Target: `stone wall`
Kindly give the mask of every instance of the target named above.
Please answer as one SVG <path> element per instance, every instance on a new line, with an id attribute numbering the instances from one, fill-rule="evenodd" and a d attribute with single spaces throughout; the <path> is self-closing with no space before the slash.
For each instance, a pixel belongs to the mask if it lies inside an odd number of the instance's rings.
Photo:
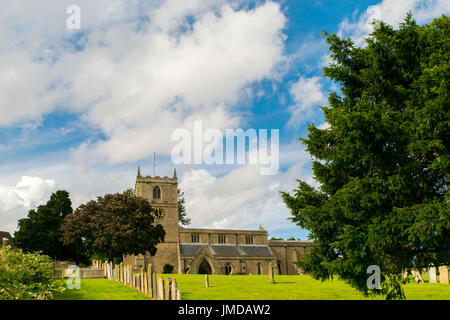
<path id="1" fill-rule="evenodd" d="M 260 266 L 260 274 L 263 275 L 268 273 L 268 268 L 269 262 L 273 262 L 276 267 L 276 259 L 272 257 L 212 257 L 208 259 L 209 264 L 210 263 L 213 270 L 213 274 L 226 275 L 225 267 L 229 264 L 232 268 L 233 274 L 243 274 L 250 275 L 248 274 L 257 275 L 258 273 L 258 263 Z M 197 264 L 192 266 L 192 258 L 184 257 L 181 260 L 181 265 L 180 269 L 182 269 L 186 266 L 191 265 L 193 270 L 188 271 L 191 274 L 195 274 L 198 268 Z"/>
<path id="2" fill-rule="evenodd" d="M 166 232 L 165 236 L 164 243 L 157 245 L 157 251 L 155 256 L 151 256 L 150 254 L 134 256 L 134 255 L 124 257 L 124 263 L 135 267 L 140 267 L 152 264 L 155 272 L 161 273 L 165 264 L 171 264 L 174 268 L 174 272 L 178 273 L 178 244 L 179 239 L 178 232 L 179 225 L 178 214 L 178 183 L 175 171 L 173 178 L 154 176 L 156 177 L 147 176 L 145 177 L 141 176 L 139 171 L 136 179 L 135 194 L 148 200 L 154 208 L 160 208 L 164 210 L 164 217 L 154 219 L 156 224 L 161 224 Z M 153 197 L 153 190 L 157 187 L 161 190 L 161 195 L 159 199 Z"/>
<path id="3" fill-rule="evenodd" d="M 302 274 L 304 271 L 297 267 L 293 262 L 299 260 L 304 253 L 309 252 L 312 242 L 308 241 L 281 240 L 280 240 L 269 240 L 269 245 L 271 249 L 277 260 L 277 264 L 279 264 L 279 270 L 280 274 L 285 275 Z"/>
<path id="4" fill-rule="evenodd" d="M 208 229 L 186 228 L 180 228 L 179 235 L 180 243 L 192 243 L 192 234 L 199 234 L 199 243 L 212 244 L 219 244 L 219 235 L 226 237 L 226 244 L 246 244 L 246 237 L 250 235 L 253 239 L 253 244 L 267 244 L 267 231 L 261 228 L 260 230 L 239 230 L 217 229 Z"/>

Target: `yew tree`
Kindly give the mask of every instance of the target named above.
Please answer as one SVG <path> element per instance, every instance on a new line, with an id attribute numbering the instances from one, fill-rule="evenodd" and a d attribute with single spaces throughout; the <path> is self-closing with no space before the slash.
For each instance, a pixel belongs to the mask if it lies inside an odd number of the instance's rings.
<path id="1" fill-rule="evenodd" d="M 96 257 L 113 261 L 121 260 L 124 255 L 133 254 L 135 255 L 149 253 L 154 256 L 157 244 L 164 242 L 165 232 L 161 224 L 155 224 L 154 211 L 150 203 L 144 198 L 120 194 L 109 194 L 82 205 L 66 217 L 62 226 L 63 240 L 66 245 L 76 241 L 81 241 L 91 257 Z"/>
<path id="2" fill-rule="evenodd" d="M 403 298 L 402 273 L 413 268 L 426 268 L 450 263 L 449 157 L 450 131 L 450 19 L 446 16 L 433 20 L 430 24 L 419 26 L 409 14 L 397 29 L 380 21 L 374 22 L 374 31 L 365 40 L 365 46 L 357 47 L 351 39 L 324 33 L 333 62 L 323 70 L 325 75 L 336 83 L 338 90 L 329 94 L 328 106 L 322 108 L 329 127 L 324 129 L 309 125 L 307 138 L 300 138 L 313 158 L 312 172 L 321 187 L 314 187 L 301 180 L 292 194 L 282 192 L 283 201 L 291 211 L 291 218 L 297 225 L 310 231 L 310 238 L 316 242 L 310 253 L 298 264 L 317 279 L 325 280 L 337 276 L 362 292 L 386 295 L 386 299 Z M 381 287 L 371 290 L 367 287 L 368 269 L 373 264 L 381 269 Z"/>

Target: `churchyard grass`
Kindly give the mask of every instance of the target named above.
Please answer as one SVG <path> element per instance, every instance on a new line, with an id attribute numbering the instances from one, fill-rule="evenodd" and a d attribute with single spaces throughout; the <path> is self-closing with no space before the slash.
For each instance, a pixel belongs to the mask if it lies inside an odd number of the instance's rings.
<path id="1" fill-rule="evenodd" d="M 54 293 L 54 300 L 148 300 L 149 298 L 137 291 L 116 281 L 104 279 L 81 279 L 81 285 L 79 290 L 75 289 L 70 290 L 68 289 L 61 293 Z"/>
<path id="2" fill-rule="evenodd" d="M 163 274 L 165 280 L 169 276 L 177 280 L 178 287 L 181 291 L 183 300 L 319 300 L 325 299 L 338 300 L 383 299 L 379 297 L 365 297 L 360 293 L 343 282 L 338 280 L 320 282 L 307 275 L 300 276 L 292 275 L 274 276 L 275 283 L 269 283 L 267 275 L 234 275 L 230 276 L 220 275 L 209 275 L 209 288 L 205 288 L 205 275 L 167 274 Z M 62 293 L 55 293 L 54 299 L 59 300 L 145 300 L 149 298 L 135 290 L 116 281 L 104 279 L 81 279 L 81 290 L 66 290 Z M 450 300 L 450 285 L 423 283 L 416 283 L 412 280 L 404 286 L 406 298 L 413 300 L 425 300 L 429 299 L 444 300 Z"/>
<path id="3" fill-rule="evenodd" d="M 197 275 L 175 274 L 170 275 L 164 274 L 164 278 L 170 276 L 176 278 L 178 287 L 181 291 L 183 300 L 235 300 L 319 300 L 323 299 L 340 300 L 349 300 L 374 299 L 365 297 L 360 293 L 340 280 L 335 280 L 323 282 L 315 280 L 310 276 L 306 275 L 289 275 L 275 276 L 275 283 L 269 283 L 267 275 L 234 275 L 230 276 L 222 275 L 209 275 L 209 288 L 205 288 L 205 275 Z M 406 298 L 414 300 L 437 299 L 450 300 L 450 285 L 423 283 L 415 283 L 413 280 L 404 286 Z M 383 299 L 380 297 L 376 297 L 375 299 Z"/>

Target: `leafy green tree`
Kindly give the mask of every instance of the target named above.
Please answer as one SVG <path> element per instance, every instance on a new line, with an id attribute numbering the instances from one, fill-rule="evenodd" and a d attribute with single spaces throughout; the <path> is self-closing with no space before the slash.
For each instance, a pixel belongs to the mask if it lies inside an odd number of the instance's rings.
<path id="1" fill-rule="evenodd" d="M 24 250 L 26 252 L 40 252 L 53 258 L 60 260 L 75 260 L 75 262 L 84 262 L 88 259 L 84 254 L 81 244 L 76 242 L 70 245 L 63 245 L 61 237 L 62 235 L 60 228 L 65 217 L 73 211 L 68 191 L 60 190 L 52 194 L 49 201 L 44 205 L 39 206 L 36 210 L 30 210 L 27 218 L 20 219 L 18 223 L 18 231 L 14 232 L 14 237 L 12 241 L 13 245 Z"/>
<path id="2" fill-rule="evenodd" d="M 150 204 L 146 199 L 139 197 L 131 197 L 121 194 L 109 194 L 82 205 L 66 217 L 62 227 L 64 244 L 71 244 L 77 241 L 82 241 L 90 256 L 114 261 L 121 260 L 123 255 L 134 254 L 144 254 L 148 252 L 153 255 L 156 253 L 156 245 L 164 240 L 165 232 L 161 224 L 155 225 L 154 220 L 153 210 Z"/>
<path id="3" fill-rule="evenodd" d="M 183 225 L 188 225 L 191 223 L 191 219 L 187 217 L 187 214 L 185 209 L 185 205 L 184 192 L 180 192 L 182 191 L 179 189 L 178 190 L 178 210 L 179 222 Z"/>
<path id="4" fill-rule="evenodd" d="M 299 265 L 317 279 L 326 280 L 336 275 L 354 287 L 365 293 L 383 294 L 388 299 L 404 298 L 401 275 L 404 270 L 450 263 L 450 240 L 449 180 L 450 112 L 450 18 L 443 16 L 424 26 L 418 26 L 409 14 L 397 30 L 380 21 L 374 23 L 375 30 L 366 40 L 366 46 L 362 48 L 355 46 L 351 39 L 342 39 L 334 34 L 324 33 L 334 61 L 323 73 L 340 86 L 340 93 L 332 92 L 328 98 L 329 106 L 322 108 L 329 128 L 321 130 L 310 124 L 307 139 L 300 139 L 314 158 L 313 167 L 314 177 L 322 185 L 316 189 L 302 180 L 292 195 L 282 191 L 282 198 L 291 211 L 293 221 L 310 232 L 310 237 L 316 244 Z M 366 284 L 368 277 L 367 268 L 371 265 L 380 266 L 381 274 L 381 289 L 369 290 Z"/>
<path id="5" fill-rule="evenodd" d="M 123 192 L 123 196 L 124 195 L 132 197 L 135 196 L 134 190 L 133 188 L 129 188 L 127 189 Z"/>
<path id="6" fill-rule="evenodd" d="M 0 245 L 0 300 L 16 300 L 33 299 L 42 300 L 51 298 L 54 292 L 63 290 L 61 281 L 52 279 L 55 270 L 53 262 L 50 257 L 36 253 L 30 253 L 26 254 L 19 248 L 11 248 L 5 245 Z"/>

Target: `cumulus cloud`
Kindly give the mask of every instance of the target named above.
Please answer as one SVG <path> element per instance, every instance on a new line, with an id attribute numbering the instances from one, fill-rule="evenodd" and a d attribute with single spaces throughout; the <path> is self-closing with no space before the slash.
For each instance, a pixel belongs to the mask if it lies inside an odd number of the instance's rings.
<path id="1" fill-rule="evenodd" d="M 358 46 L 365 46 L 364 40 L 373 30 L 372 22 L 375 20 L 381 20 L 391 25 L 395 28 L 403 21 L 409 11 L 413 14 L 413 18 L 420 24 L 429 23 L 433 18 L 438 18 L 443 14 L 450 15 L 450 2 L 446 0 L 383 0 L 377 4 L 369 6 L 368 8 L 359 14 L 356 9 L 352 18 L 346 18 L 339 24 L 339 28 L 337 34 L 340 36 L 350 37 Z M 332 61 L 330 53 L 326 53 L 319 59 L 319 68 L 327 67 Z"/>
<path id="2" fill-rule="evenodd" d="M 186 211 L 192 219 L 192 226 L 203 227 L 236 229 L 240 228 L 257 229 L 260 224 L 270 232 L 280 234 L 284 232 L 293 236 L 292 231 L 296 227 L 288 220 L 290 213 L 282 201 L 279 191 L 286 191 L 291 192 L 297 185 L 295 178 L 304 180 L 311 184 L 315 185 L 310 168 L 309 157 L 303 146 L 298 141 L 282 147 L 286 149 L 280 161 L 282 165 L 288 165 L 288 169 L 273 176 L 261 176 L 257 165 L 246 165 L 235 168 L 221 177 L 212 176 L 210 172 L 205 169 L 192 169 L 184 173 L 181 179 L 180 188 L 185 192 L 186 206 Z M 307 233 L 298 229 L 300 236 L 306 239 Z"/>
<path id="3" fill-rule="evenodd" d="M 339 32 L 341 35 L 350 36 L 355 43 L 359 45 L 363 45 L 363 40 L 367 35 L 373 31 L 373 27 L 371 23 L 374 19 L 381 20 L 395 27 L 404 20 L 407 12 L 411 11 L 416 21 L 420 24 L 429 22 L 431 19 L 440 17 L 441 15 L 450 13 L 450 2 L 446 0 L 384 0 L 377 4 L 370 6 L 362 13 L 361 13 L 356 21 L 350 21 L 348 18 L 341 22 Z"/>
<path id="4" fill-rule="evenodd" d="M 77 152 L 83 157 L 94 157 L 114 163 L 139 160 L 155 153 L 170 154 L 170 136 L 174 129 L 191 127 L 194 120 L 201 119 L 211 127 L 221 129 L 238 126 L 241 117 L 233 107 L 246 93 L 246 88 L 253 83 L 273 77 L 277 72 L 277 66 L 284 61 L 284 28 L 286 20 L 278 4 L 268 1 L 251 9 L 235 7 L 222 1 L 155 1 L 143 6 L 137 1 L 103 1 L 94 5 L 89 1 L 80 1 L 82 28 L 78 34 L 65 30 L 65 3 L 29 2 L 22 13 L 15 1 L 6 2 L 0 16 L 0 29 L 6 39 L 11 39 L 12 46 L 0 46 L 0 67 L 3 71 L 0 80 L 0 110 L 8 116 L 0 118 L 0 125 L 10 125 L 19 121 L 38 119 L 44 114 L 61 108 L 77 113 L 86 124 L 101 131 L 106 139 L 95 142 L 85 142 Z M 21 15 L 15 23 L 10 23 L 16 15 Z M 3 110 L 13 105 L 12 112 Z"/>
<path id="5" fill-rule="evenodd" d="M 56 182 L 51 179 L 45 179 L 38 177 L 22 176 L 19 182 L 13 186 L 0 186 L 0 215 L 1 219 L 0 228 L 2 230 L 13 232 L 16 228 L 18 219 L 26 217 L 29 210 L 47 202 L 51 193 L 55 191 L 56 187 Z"/>
<path id="6" fill-rule="evenodd" d="M 291 115 L 288 125 L 296 126 L 304 122 L 317 112 L 319 106 L 323 106 L 327 103 L 327 99 L 322 89 L 322 85 L 320 82 L 321 77 L 314 77 L 308 78 L 304 77 L 300 77 L 298 81 L 291 86 L 290 93 L 295 103 L 295 104 L 289 107 Z"/>

